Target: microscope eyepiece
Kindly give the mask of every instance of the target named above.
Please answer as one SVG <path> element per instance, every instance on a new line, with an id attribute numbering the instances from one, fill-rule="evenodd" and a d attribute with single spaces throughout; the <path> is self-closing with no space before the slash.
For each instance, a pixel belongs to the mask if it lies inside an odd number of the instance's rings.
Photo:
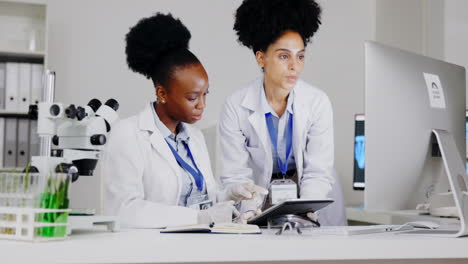
<path id="1" fill-rule="evenodd" d="M 52 104 L 54 105 L 51 105 L 49 111 L 52 117 L 53 115 L 54 117 L 58 115 L 59 115 L 60 111 L 60 106 L 56 104 Z"/>
<path id="2" fill-rule="evenodd" d="M 119 103 L 114 99 L 110 98 L 112 99 L 108 99 L 105 104 L 106 105 L 113 109 L 115 111 L 117 111 L 119 107 Z"/>
<path id="3" fill-rule="evenodd" d="M 97 111 L 102 104 L 101 101 L 95 98 L 89 101 L 88 106 L 95 112 Z"/>

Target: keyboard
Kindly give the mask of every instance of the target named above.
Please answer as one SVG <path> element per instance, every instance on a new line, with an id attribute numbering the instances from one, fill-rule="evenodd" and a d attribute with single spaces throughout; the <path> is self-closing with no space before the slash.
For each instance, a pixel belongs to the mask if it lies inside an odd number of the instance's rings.
<path id="1" fill-rule="evenodd" d="M 320 235 L 318 234 L 331 235 L 344 235 L 342 236 L 359 235 L 377 233 L 381 233 L 392 232 L 413 230 L 414 228 L 408 225 L 372 225 L 368 226 L 326 226 L 318 228 L 313 228 L 309 229 L 304 233 L 311 234 L 315 234 Z"/>

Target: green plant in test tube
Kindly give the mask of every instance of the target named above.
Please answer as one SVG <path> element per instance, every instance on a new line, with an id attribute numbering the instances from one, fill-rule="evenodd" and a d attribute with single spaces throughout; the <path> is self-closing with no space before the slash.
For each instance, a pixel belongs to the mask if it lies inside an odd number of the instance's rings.
<path id="1" fill-rule="evenodd" d="M 41 196 L 40 201 L 40 208 L 49 209 L 68 209 L 69 204 L 68 195 L 68 189 L 70 181 L 70 177 L 62 173 L 60 174 L 52 175 L 48 177 L 46 186 L 44 191 Z M 52 212 L 50 213 L 43 213 L 41 221 L 49 223 L 66 223 L 68 216 L 68 212 Z M 53 227 L 43 227 L 41 231 L 41 235 L 47 237 L 62 237 L 66 235 L 66 226 L 57 226 Z"/>

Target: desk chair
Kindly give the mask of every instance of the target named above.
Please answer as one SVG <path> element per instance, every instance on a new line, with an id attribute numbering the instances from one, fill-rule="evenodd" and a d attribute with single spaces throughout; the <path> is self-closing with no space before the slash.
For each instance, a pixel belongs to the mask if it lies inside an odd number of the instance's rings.
<path id="1" fill-rule="evenodd" d="M 331 204 L 323 209 L 319 211 L 319 220 L 322 226 L 343 226 L 347 225 L 347 220 L 341 183 L 339 175 L 337 175 L 335 168 L 333 171 L 333 175 L 335 182 L 332 186 L 332 189 L 329 194 L 329 198 L 333 199 L 334 203 Z"/>

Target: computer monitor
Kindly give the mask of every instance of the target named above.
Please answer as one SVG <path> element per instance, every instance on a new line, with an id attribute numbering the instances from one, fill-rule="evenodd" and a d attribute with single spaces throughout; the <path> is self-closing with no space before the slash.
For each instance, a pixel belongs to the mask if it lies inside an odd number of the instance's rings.
<path id="1" fill-rule="evenodd" d="M 364 190 L 365 184 L 365 132 L 364 134 L 365 126 L 365 118 L 364 114 L 355 114 L 355 122 L 354 145 L 354 158 L 353 181 L 353 190 Z"/>
<path id="2" fill-rule="evenodd" d="M 354 146 L 354 157 L 353 180 L 353 189 L 356 190 L 361 190 L 361 191 L 365 189 L 365 126 L 365 114 L 355 114 L 354 121 L 355 119 Z M 465 111 L 466 143 L 467 154 L 466 167 L 466 173 L 468 176 L 468 110 Z"/>
<path id="3" fill-rule="evenodd" d="M 427 202 L 430 195 L 439 192 L 446 192 L 455 184 L 461 188 L 457 193 L 466 190 L 466 175 L 464 166 L 466 159 L 465 141 L 466 137 L 465 114 L 465 71 L 464 67 L 371 42 L 365 42 L 365 103 L 366 167 L 365 200 L 364 205 L 366 210 L 385 211 L 415 209 L 417 204 Z M 436 155 L 437 151 L 433 129 L 445 130 L 452 136 L 454 144 L 447 146 L 441 145 L 447 159 L 443 159 Z M 457 175 L 449 177 L 445 172 L 447 168 L 452 168 L 456 164 Z M 444 134 L 439 140 L 443 141 L 447 138 Z"/>

